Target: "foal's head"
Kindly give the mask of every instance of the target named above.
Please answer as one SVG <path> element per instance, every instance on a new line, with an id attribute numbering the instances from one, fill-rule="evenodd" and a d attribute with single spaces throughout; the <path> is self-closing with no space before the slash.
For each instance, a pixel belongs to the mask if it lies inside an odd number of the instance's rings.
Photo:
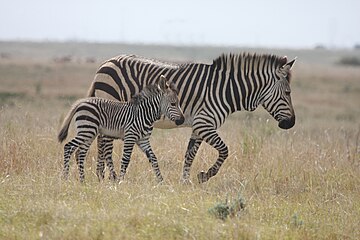
<path id="1" fill-rule="evenodd" d="M 161 102 L 161 113 L 163 114 L 172 121 L 173 121 L 177 124 L 175 125 L 179 125 L 183 124 L 185 119 L 182 111 L 179 104 L 178 93 L 177 89 L 173 83 L 168 80 L 162 75 L 161 75 L 159 81 L 158 79 L 156 83 L 159 89 L 163 92 L 163 96 Z"/>

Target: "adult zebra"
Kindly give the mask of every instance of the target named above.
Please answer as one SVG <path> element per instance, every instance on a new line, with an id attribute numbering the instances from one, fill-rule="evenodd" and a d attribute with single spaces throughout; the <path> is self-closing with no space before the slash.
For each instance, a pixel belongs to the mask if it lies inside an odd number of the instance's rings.
<path id="1" fill-rule="evenodd" d="M 205 182 L 216 175 L 228 155 L 228 148 L 216 131 L 231 113 L 243 110 L 252 111 L 261 105 L 279 122 L 278 126 L 283 129 L 289 129 L 295 125 L 295 116 L 290 95 L 290 84 L 291 72 L 295 59 L 289 62 L 286 57 L 281 57 L 273 55 L 244 54 L 224 54 L 214 60 L 212 64 L 193 63 L 183 64 L 168 63 L 132 55 L 121 55 L 108 60 L 101 65 L 96 74 L 87 96 L 95 96 L 126 101 L 139 91 L 145 86 L 152 83 L 162 75 L 174 83 L 179 91 L 180 105 L 186 118 L 183 126 L 192 127 L 192 134 L 190 138 L 185 156 L 182 177 L 184 181 L 189 181 L 190 169 L 194 158 L 202 142 L 204 141 L 219 151 L 219 155 L 215 163 L 210 167 L 206 173 L 202 171 L 197 175 L 200 183 Z M 98 137 L 99 160 L 112 153 L 112 140 Z M 163 120 L 154 125 L 158 128 L 173 128 L 177 126 L 167 120 Z"/>

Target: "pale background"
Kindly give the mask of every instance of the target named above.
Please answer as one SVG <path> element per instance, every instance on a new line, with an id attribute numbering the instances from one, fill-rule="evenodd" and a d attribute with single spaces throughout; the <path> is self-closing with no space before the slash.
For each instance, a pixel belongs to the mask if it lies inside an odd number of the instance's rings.
<path id="1" fill-rule="evenodd" d="M 191 0 L 173 1 L 158 0 L 148 1 L 133 0 L 129 1 L 122 1 L 110 0 L 106 1 L 64 0 L 59 1 L 39 0 L 30 1 L 26 0 L 16 0 L 6 1 L 0 0 L 0 40 L 35 41 L 74 41 L 109 42 L 186 45 L 209 45 L 276 48 L 312 48 L 318 46 L 329 48 L 351 48 L 355 45 L 360 43 L 360 1 L 352 0 L 337 1 L 333 0 L 305 0 L 299 1 L 277 0 L 234 1 L 230 0 L 212 1 L 214 0 L 198 1 Z"/>

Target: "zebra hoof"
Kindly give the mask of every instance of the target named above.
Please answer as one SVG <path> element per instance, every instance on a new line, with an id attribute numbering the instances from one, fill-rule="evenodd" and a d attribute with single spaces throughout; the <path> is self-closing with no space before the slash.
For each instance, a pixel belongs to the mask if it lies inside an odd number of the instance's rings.
<path id="1" fill-rule="evenodd" d="M 203 171 L 202 171 L 196 176 L 198 177 L 198 181 L 199 183 L 203 183 L 207 181 L 208 181 L 208 179 L 207 174 Z"/>
<path id="2" fill-rule="evenodd" d="M 114 173 L 114 175 L 109 175 L 109 180 L 112 182 L 116 182 L 117 181 L 117 177 Z"/>
<path id="3" fill-rule="evenodd" d="M 64 174 L 61 176 L 61 179 L 64 181 L 68 181 L 69 179 L 68 175 Z"/>
<path id="4" fill-rule="evenodd" d="M 164 181 L 157 181 L 156 187 L 162 186 L 166 185 L 164 183 Z"/>
<path id="5" fill-rule="evenodd" d="M 97 174 L 98 181 L 101 182 L 104 180 L 104 175 L 101 175 Z"/>
<path id="6" fill-rule="evenodd" d="M 123 183 L 124 182 L 125 182 L 124 176 L 120 176 L 115 180 L 117 181 L 119 185 Z"/>
<path id="7" fill-rule="evenodd" d="M 180 182 L 181 184 L 186 185 L 192 185 L 192 181 L 189 179 L 181 179 Z"/>

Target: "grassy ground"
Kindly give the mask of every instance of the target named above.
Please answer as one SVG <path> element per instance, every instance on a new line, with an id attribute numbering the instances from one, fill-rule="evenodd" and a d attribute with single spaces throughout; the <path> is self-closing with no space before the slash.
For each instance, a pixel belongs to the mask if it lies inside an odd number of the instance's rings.
<path id="1" fill-rule="evenodd" d="M 86 185 L 79 184 L 74 159 L 71 163 L 70 181 L 62 181 L 60 177 L 62 166 L 62 145 L 56 141 L 56 136 L 63 118 L 72 102 L 86 93 L 98 64 L 75 61 L 64 63 L 56 63 L 42 56 L 30 58 L 14 52 L 11 58 L 0 59 L 0 239 L 359 239 L 360 205 L 360 108 L 360 69 L 319 62 L 315 65 L 313 59 L 320 59 L 319 55 L 329 54 L 335 59 L 336 53 L 321 53 L 315 51 L 304 53 L 309 61 L 299 61 L 295 67 L 292 86 L 294 106 L 297 114 L 297 123 L 293 129 L 286 131 L 279 129 L 275 121 L 262 109 L 250 113 L 242 112 L 233 115 L 219 131 L 225 142 L 229 145 L 230 155 L 216 177 L 201 185 L 196 183 L 196 175 L 199 171 L 208 169 L 215 161 L 218 153 L 206 145 L 202 145 L 195 159 L 191 173 L 192 185 L 184 185 L 179 182 L 185 150 L 191 129 L 155 130 L 152 139 L 153 148 L 158 157 L 161 170 L 165 179 L 164 184 L 158 185 L 146 157 L 136 148 L 124 182 L 119 185 L 106 181 L 99 183 L 95 175 L 96 147 L 92 147 L 86 162 Z M 245 203 L 245 209 L 237 209 L 224 220 L 211 213 L 237 202 L 240 197 Z M 122 143 L 117 142 L 114 154 L 115 163 L 118 170 Z"/>

